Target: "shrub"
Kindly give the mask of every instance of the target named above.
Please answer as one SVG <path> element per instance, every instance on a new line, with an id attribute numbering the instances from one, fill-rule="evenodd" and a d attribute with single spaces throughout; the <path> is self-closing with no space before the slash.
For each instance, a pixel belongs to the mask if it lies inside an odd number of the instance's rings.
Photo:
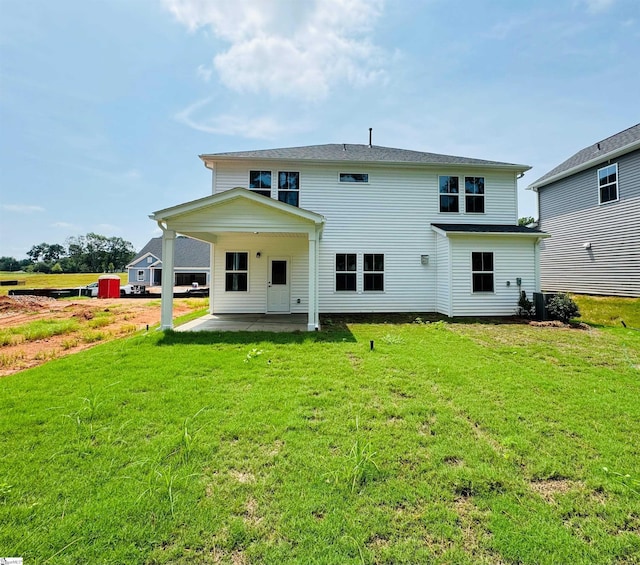
<path id="1" fill-rule="evenodd" d="M 518 315 L 526 317 L 532 317 L 534 313 L 534 305 L 532 301 L 528 299 L 524 290 L 521 290 L 520 297 L 518 303 Z"/>
<path id="2" fill-rule="evenodd" d="M 547 309 L 552 319 L 560 320 L 564 323 L 568 323 L 572 318 L 579 317 L 580 315 L 579 309 L 576 303 L 566 293 L 560 293 L 550 299 L 547 305 Z"/>

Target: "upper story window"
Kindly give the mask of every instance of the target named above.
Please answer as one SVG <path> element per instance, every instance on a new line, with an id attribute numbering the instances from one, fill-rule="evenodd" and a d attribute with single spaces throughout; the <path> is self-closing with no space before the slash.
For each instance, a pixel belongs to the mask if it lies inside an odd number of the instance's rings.
<path id="1" fill-rule="evenodd" d="M 152 263 L 153 259 L 151 256 L 148 256 L 146 259 L 147 264 L 148 264 Z"/>
<path id="2" fill-rule="evenodd" d="M 271 171 L 251 170 L 249 174 L 249 186 L 250 190 L 267 197 L 271 197 Z"/>
<path id="3" fill-rule="evenodd" d="M 484 213 L 485 209 L 484 196 L 485 181 L 484 177 L 465 177 L 465 213 Z"/>
<path id="4" fill-rule="evenodd" d="M 356 291 L 357 259 L 355 253 L 341 253 L 336 255 L 336 291 Z"/>
<path id="5" fill-rule="evenodd" d="M 363 261 L 364 265 L 363 284 L 363 288 L 365 292 L 372 291 L 384 292 L 384 254 L 364 254 Z"/>
<path id="6" fill-rule="evenodd" d="M 439 197 L 440 201 L 439 208 L 440 212 L 459 213 L 459 178 L 456 176 L 439 176 Z"/>
<path id="7" fill-rule="evenodd" d="M 617 163 L 605 167 L 598 170 L 599 202 L 601 204 L 612 201 L 618 200 L 617 177 L 618 174 Z"/>
<path id="8" fill-rule="evenodd" d="M 278 200 L 297 207 L 299 206 L 299 182 L 300 172 L 286 172 L 280 171 L 278 174 Z"/>
<path id="9" fill-rule="evenodd" d="M 339 173 L 339 181 L 347 183 L 369 183 L 369 175 L 366 173 Z"/>
<path id="10" fill-rule="evenodd" d="M 481 292 L 494 292 L 494 254 L 491 252 L 472 252 L 472 287 L 474 293 Z"/>

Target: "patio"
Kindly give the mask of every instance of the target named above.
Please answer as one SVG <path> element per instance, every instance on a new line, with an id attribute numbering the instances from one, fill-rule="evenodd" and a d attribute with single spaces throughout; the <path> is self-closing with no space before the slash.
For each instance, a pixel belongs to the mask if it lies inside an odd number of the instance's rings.
<path id="1" fill-rule="evenodd" d="M 222 331 L 256 331 L 279 332 L 307 332 L 307 314 L 208 314 L 196 319 L 175 328 L 175 332 Z"/>

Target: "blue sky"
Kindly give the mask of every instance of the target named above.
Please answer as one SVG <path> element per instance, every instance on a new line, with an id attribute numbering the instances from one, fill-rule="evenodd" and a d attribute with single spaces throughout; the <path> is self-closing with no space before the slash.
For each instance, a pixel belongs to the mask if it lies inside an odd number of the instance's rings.
<path id="1" fill-rule="evenodd" d="M 67 238 L 92 232 L 126 238 L 138 249 L 160 232 L 147 215 L 156 210 L 210 194 L 210 175 L 196 155 L 204 153 L 330 143 L 367 143 L 369 126 L 377 145 L 528 164 L 534 168 L 519 182 L 520 215 L 537 215 L 534 196 L 523 188 L 576 151 L 640 121 L 640 3 L 636 0 L 178 0 L 0 0 L 0 254 L 22 258 L 32 245 L 42 242 L 63 244 Z"/>

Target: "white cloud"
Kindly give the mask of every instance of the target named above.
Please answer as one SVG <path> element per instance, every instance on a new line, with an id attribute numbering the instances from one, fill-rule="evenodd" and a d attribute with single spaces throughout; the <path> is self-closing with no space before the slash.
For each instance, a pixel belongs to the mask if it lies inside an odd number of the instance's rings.
<path id="1" fill-rule="evenodd" d="M 202 65 L 199 65 L 196 72 L 197 72 L 197 76 L 198 76 L 204 80 L 205 82 L 209 82 L 214 71 L 210 68 L 205 67 L 207 66 L 200 64 Z"/>
<path id="2" fill-rule="evenodd" d="M 349 85 L 360 86 L 384 79 L 384 53 L 369 40 L 375 24 L 381 15 L 384 0 L 236 0 L 232 3 L 213 0 L 164 0 L 165 5 L 177 20 L 193 31 L 208 26 L 218 38 L 228 43 L 229 49 L 213 57 L 213 66 L 223 84 L 231 90 L 246 93 L 268 93 L 272 95 L 315 100 L 325 99 L 333 87 Z M 197 73 L 208 81 L 210 70 L 201 65 Z"/>
<path id="3" fill-rule="evenodd" d="M 580 4 L 585 5 L 588 12 L 594 14 L 601 13 L 607 10 L 612 7 L 616 0 L 580 0 Z"/>
<path id="4" fill-rule="evenodd" d="M 52 227 L 65 230 L 70 231 L 82 232 L 83 231 L 82 227 L 77 225 L 66 222 L 60 221 L 52 224 L 51 223 L 51 227 Z"/>
<path id="5" fill-rule="evenodd" d="M 30 214 L 36 212 L 42 212 L 45 210 L 43 207 L 35 205 L 13 204 L 3 204 L 1 209 L 11 212 L 23 214 Z"/>
<path id="6" fill-rule="evenodd" d="M 207 98 L 193 104 L 175 115 L 177 121 L 194 129 L 207 133 L 220 134 L 257 139 L 273 139 L 285 132 L 290 133 L 304 130 L 304 124 L 296 124 L 289 120 L 278 120 L 270 116 L 250 116 L 246 114 L 238 115 L 229 114 L 211 115 L 212 98 Z"/>

